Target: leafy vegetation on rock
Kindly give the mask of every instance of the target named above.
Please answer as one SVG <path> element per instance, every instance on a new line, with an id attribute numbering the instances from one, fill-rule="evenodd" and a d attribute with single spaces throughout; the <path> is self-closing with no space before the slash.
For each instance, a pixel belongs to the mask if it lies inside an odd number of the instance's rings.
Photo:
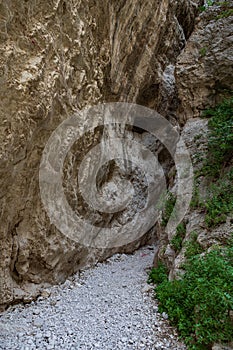
<path id="1" fill-rule="evenodd" d="M 210 118 L 208 124 L 209 129 L 208 140 L 208 153 L 204 165 L 203 170 L 203 174 L 209 176 L 216 178 L 219 178 L 233 156 L 233 98 L 229 98 L 231 99 L 226 100 L 217 106 L 213 109 L 208 109 L 203 113 L 203 117 L 207 117 Z"/>
<path id="2" fill-rule="evenodd" d="M 203 5 L 199 7 L 199 11 L 201 12 L 205 11 L 208 7 L 213 5 L 214 1 L 212 0 L 207 0 L 204 5 Z"/>
<path id="3" fill-rule="evenodd" d="M 233 169 L 231 169 L 226 175 L 219 179 L 214 183 L 210 184 L 208 191 L 209 192 L 208 197 L 204 204 L 206 212 L 205 218 L 205 222 L 208 227 L 214 227 L 222 223 L 226 222 L 227 216 L 232 214 L 233 210 Z"/>
<path id="4" fill-rule="evenodd" d="M 148 280 L 156 284 L 156 296 L 159 301 L 159 311 L 167 313 L 172 324 L 176 326 L 181 337 L 185 342 L 190 350 L 197 350 L 208 349 L 216 342 L 227 343 L 233 339 L 233 256 L 233 238 L 228 242 L 223 242 L 224 246 L 213 245 L 210 251 L 204 252 L 198 241 L 198 232 L 192 232 L 189 240 L 183 241 L 186 234 L 185 224 L 180 224 L 177 228 L 176 233 L 171 242 L 173 249 L 178 253 L 184 246 L 186 262 L 181 266 L 185 273 L 177 280 L 169 281 L 167 267 L 160 261 L 157 268 L 152 269 Z M 229 215 L 233 213 L 233 104 L 233 98 L 230 98 L 217 106 L 204 112 L 202 115 L 209 118 L 208 124 L 209 130 L 207 137 L 208 141 L 208 150 L 205 158 L 201 157 L 203 168 L 197 171 L 195 177 L 194 194 L 191 204 L 191 208 L 197 208 L 204 212 L 206 226 L 210 229 L 224 223 Z M 168 214 L 172 212 L 174 204 L 174 197 L 169 197 L 165 207 L 164 223 L 168 220 Z M 207 184 L 207 192 L 204 199 L 199 187 L 204 178 Z M 194 140 L 198 141 L 199 137 Z"/>
<path id="5" fill-rule="evenodd" d="M 185 253 L 185 257 L 189 259 L 203 252 L 203 248 L 201 246 L 198 242 L 197 239 L 198 235 L 195 231 L 193 232 L 192 232 L 190 236 L 190 240 L 189 240 L 186 242 L 185 243 L 186 248 Z"/>
<path id="6" fill-rule="evenodd" d="M 222 11 L 217 17 L 217 19 L 225 18 L 229 17 L 233 15 L 233 9 L 227 9 L 229 10 Z"/>
<path id="7" fill-rule="evenodd" d="M 182 247 L 182 243 L 186 233 L 186 228 L 184 223 L 183 222 L 179 224 L 176 229 L 176 233 L 173 238 L 172 237 L 171 244 L 172 246 L 176 253 L 180 251 Z"/>
<path id="8" fill-rule="evenodd" d="M 194 187 L 193 198 L 191 204 L 191 208 L 199 208 L 205 212 L 205 222 L 208 228 L 215 227 L 225 222 L 228 215 L 231 215 L 233 211 L 233 188 L 232 184 L 233 178 L 233 170 L 232 165 L 233 153 L 233 98 L 224 101 L 213 109 L 209 109 L 204 112 L 202 116 L 210 118 L 208 124 L 209 129 L 208 136 L 208 150 L 204 160 L 201 158 L 203 165 L 202 169 L 196 172 L 196 180 Z M 208 182 L 207 192 L 207 196 L 204 200 L 199 192 L 199 177 L 204 175 Z"/>
<path id="9" fill-rule="evenodd" d="M 220 7 L 222 11 L 221 14 L 217 17 L 222 18 L 227 17 L 231 15 L 232 13 L 231 9 L 228 8 L 232 6 L 232 2 L 228 1 L 217 1 L 219 2 L 212 0 L 207 0 L 204 5 L 203 5 L 199 7 L 199 11 L 202 12 L 206 10 L 211 6 L 215 5 Z M 221 16 L 222 14 L 224 15 L 222 16 Z M 225 16 L 224 14 L 225 13 Z"/>
<path id="10" fill-rule="evenodd" d="M 165 205 L 163 211 L 162 219 L 162 223 L 161 223 L 164 228 L 167 224 L 169 219 L 172 214 L 176 200 L 176 197 L 170 192 L 168 192 L 166 202 L 165 200 Z"/>
<path id="11" fill-rule="evenodd" d="M 232 2 L 228 1 L 220 1 L 220 2 L 209 0 L 211 1 L 208 1 L 203 5 L 199 7 L 199 11 L 202 12 L 206 11 L 210 6 L 214 6 L 219 8 L 218 14 L 211 15 L 210 20 L 217 20 L 228 17 L 233 16 L 233 13 Z"/>
<path id="12" fill-rule="evenodd" d="M 188 346 L 189 349 L 196 350 L 206 349 L 216 341 L 225 343 L 232 340 L 233 336 L 233 325 L 230 312 L 233 308 L 233 292 L 232 288 L 233 282 L 233 247 L 217 248 L 203 256 L 196 254 L 188 258 L 184 265 L 185 273 L 181 280 L 168 281 L 165 267 L 160 263 L 158 269 L 153 269 L 149 277 L 149 281 L 156 283 L 156 296 L 159 301 L 159 311 L 167 313 L 172 324 L 177 327 L 180 335 Z"/>

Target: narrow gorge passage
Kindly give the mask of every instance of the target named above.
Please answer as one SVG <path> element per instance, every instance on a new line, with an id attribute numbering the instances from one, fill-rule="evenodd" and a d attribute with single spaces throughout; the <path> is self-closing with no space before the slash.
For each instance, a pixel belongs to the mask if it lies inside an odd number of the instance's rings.
<path id="1" fill-rule="evenodd" d="M 154 254 L 154 248 L 148 245 L 131 255 L 119 254 L 115 255 L 104 263 L 98 263 L 94 269 L 87 269 L 80 274 L 75 275 L 62 285 L 53 287 L 47 290 L 50 297 L 41 297 L 35 302 L 25 305 L 19 305 L 11 307 L 0 316 L 0 349 L 22 350 L 45 349 L 130 349 L 151 349 L 178 350 L 185 349 L 184 345 L 179 342 L 176 332 L 168 323 L 166 314 L 161 316 L 158 312 L 158 305 L 153 296 L 153 287 L 147 284 L 147 273 L 152 265 Z"/>

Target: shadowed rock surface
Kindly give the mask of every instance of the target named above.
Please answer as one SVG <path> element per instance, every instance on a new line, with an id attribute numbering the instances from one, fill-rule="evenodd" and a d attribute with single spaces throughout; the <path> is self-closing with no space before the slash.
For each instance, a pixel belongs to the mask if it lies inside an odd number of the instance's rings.
<path id="1" fill-rule="evenodd" d="M 62 235 L 50 222 L 42 205 L 39 192 L 38 172 L 42 152 L 49 137 L 58 125 L 74 112 L 86 106 L 101 102 L 118 101 L 136 102 L 156 109 L 165 116 L 173 118 L 173 112 L 177 105 L 174 83 L 174 68 L 176 60 L 193 29 L 197 8 L 202 1 L 174 1 L 162 0 L 125 2 L 121 1 L 47 1 L 21 1 L 17 0 L 0 3 L 0 98 L 1 102 L 0 115 L 1 124 L 0 133 L 0 184 L 1 188 L 0 267 L 0 304 L 4 305 L 21 300 L 30 300 L 41 292 L 46 285 L 60 282 L 80 268 L 113 254 L 113 250 L 95 250 L 83 247 Z M 149 240 L 153 236 L 151 232 L 132 245 L 118 249 L 120 251 L 130 251 Z M 80 146 L 80 150 L 85 154 L 86 145 L 92 145 L 97 134 L 89 134 Z M 67 186 L 67 197 L 74 189 Z M 140 183 L 140 178 L 134 181 Z"/>

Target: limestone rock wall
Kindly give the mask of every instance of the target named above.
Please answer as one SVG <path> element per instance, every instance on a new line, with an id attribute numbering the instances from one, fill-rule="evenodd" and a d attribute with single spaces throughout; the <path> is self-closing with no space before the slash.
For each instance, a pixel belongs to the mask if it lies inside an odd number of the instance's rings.
<path id="1" fill-rule="evenodd" d="M 76 110 L 88 104 L 96 104 L 101 98 L 101 87 L 103 83 L 103 72 L 108 54 L 106 42 L 108 27 L 90 13 L 101 13 L 101 7 L 93 2 L 53 1 L 10 1 L 0 3 L 0 51 L 1 79 L 0 98 L 1 102 L 0 113 L 1 124 L 0 139 L 1 223 L 0 236 L 1 257 L 0 262 L 0 304 L 5 304 L 18 299 L 22 299 L 25 295 L 38 293 L 41 282 L 58 283 L 80 266 L 87 263 L 90 256 L 88 251 L 62 236 L 50 223 L 42 206 L 39 193 L 38 172 L 42 151 L 49 136 L 59 123 Z"/>
<path id="2" fill-rule="evenodd" d="M 195 17 L 198 12 L 198 6 L 203 2 L 199 1 L 175 1 L 160 0 L 156 1 L 148 1 L 128 2 L 123 6 L 121 1 L 117 2 L 110 7 L 110 24 L 111 52 L 110 89 L 114 98 L 119 100 L 134 102 L 154 108 L 159 112 L 165 114 L 169 114 L 169 108 L 174 109 L 175 102 L 174 87 L 172 83 L 174 72 L 174 67 L 177 57 L 185 46 L 187 40 L 193 29 Z M 119 22 L 119 18 L 125 19 Z"/>
<path id="3" fill-rule="evenodd" d="M 179 278 L 179 274 L 183 272 L 182 266 L 186 259 L 185 253 L 187 248 L 186 243 L 191 241 L 194 233 L 197 234 L 196 241 L 204 251 L 208 251 L 213 245 L 225 245 L 231 238 L 233 226 L 231 216 L 228 216 L 226 222 L 211 228 L 207 227 L 205 220 L 205 212 L 191 207 L 185 214 L 182 222 L 185 226 L 185 232 L 182 241 L 182 247 L 176 251 L 172 243 L 172 239 L 169 239 L 163 227 L 159 222 L 157 225 L 158 245 L 154 260 L 154 265 L 157 266 L 159 260 L 165 263 L 169 270 L 169 277 L 172 281 L 175 278 Z M 182 131 L 182 137 L 188 149 L 195 170 L 201 169 L 203 165 L 203 162 L 198 160 L 197 155 L 206 153 L 207 149 L 208 120 L 203 118 L 194 118 L 187 121 Z M 204 202 L 207 192 L 208 181 L 203 175 L 197 189 L 200 197 Z M 177 178 L 174 185 L 169 188 L 175 194 Z"/>
<path id="4" fill-rule="evenodd" d="M 178 101 L 176 108 L 176 115 L 181 125 L 184 125 L 182 132 L 182 136 L 187 146 L 194 165 L 194 169 L 198 169 L 195 160 L 195 156 L 207 149 L 207 142 L 206 134 L 207 130 L 207 120 L 198 118 L 203 110 L 214 106 L 225 98 L 232 96 L 233 76 L 232 25 L 233 23 L 233 17 L 232 13 L 233 7 L 232 1 L 228 2 L 217 2 L 209 7 L 196 18 L 194 30 L 188 39 L 184 48 L 178 57 L 175 67 L 175 88 L 177 89 Z M 215 229 L 207 230 L 204 221 L 204 214 L 191 209 L 185 215 L 184 222 L 187 224 L 184 242 L 190 239 L 190 233 L 195 230 L 198 234 L 197 241 L 206 251 L 213 244 L 226 242 L 230 237 L 232 230 L 232 223 L 229 218 L 226 223 L 221 225 Z M 163 228 L 158 223 L 157 230 L 159 245 L 154 262 L 155 266 L 159 259 L 163 260 L 169 268 L 170 272 L 170 278 L 175 278 L 184 259 L 185 247 L 177 254 L 176 254 L 168 237 Z M 175 193 L 176 188 L 174 184 L 174 178 L 170 177 L 170 190 Z M 204 195 L 206 190 L 205 182 L 202 178 L 202 187 L 200 192 Z"/>
<path id="5" fill-rule="evenodd" d="M 0 304 L 4 305 L 21 300 L 29 300 L 39 293 L 41 289 L 49 283 L 57 283 L 64 281 L 66 277 L 81 267 L 110 255 L 111 251 L 102 250 L 98 251 L 82 247 L 62 235 L 50 222 L 42 205 L 39 192 L 38 172 L 42 152 L 49 137 L 55 128 L 72 113 L 88 105 L 93 105 L 103 101 L 123 101 L 136 102 L 155 108 L 169 116 L 169 106 L 175 106 L 177 102 L 174 96 L 174 67 L 176 59 L 192 31 L 198 5 L 203 1 L 179 0 L 126 1 L 64 0 L 10 0 L 0 2 L 0 171 L 0 295 Z M 94 135 L 90 135 L 90 143 Z M 143 240 L 136 244 L 143 244 Z"/>
<path id="6" fill-rule="evenodd" d="M 233 80 L 233 55 L 232 48 L 233 40 L 232 35 L 233 17 L 232 13 L 233 9 L 233 4 L 231 0 L 230 2 L 219 2 L 220 5 L 211 6 L 197 18 L 195 28 L 184 49 L 178 58 L 175 71 L 176 82 L 180 103 L 178 110 L 179 121 L 183 123 L 188 119 L 198 117 L 203 109 L 209 107 L 213 107 L 225 97 L 226 97 L 232 92 Z"/>

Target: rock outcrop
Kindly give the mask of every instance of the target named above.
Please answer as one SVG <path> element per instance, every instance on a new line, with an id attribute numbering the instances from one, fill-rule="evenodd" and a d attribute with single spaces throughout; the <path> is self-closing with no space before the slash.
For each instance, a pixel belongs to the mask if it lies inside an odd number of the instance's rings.
<path id="1" fill-rule="evenodd" d="M 233 227 L 231 216 L 228 217 L 225 223 L 211 228 L 207 227 L 205 220 L 205 214 L 202 210 L 195 208 L 191 208 L 184 216 L 183 222 L 185 226 L 185 233 L 182 242 L 182 246 L 179 251 L 175 251 L 172 241 L 167 235 L 164 229 L 161 225 L 157 224 L 158 246 L 155 256 L 154 263 L 156 267 L 159 260 L 165 262 L 170 272 L 168 277 L 172 280 L 177 277 L 182 270 L 182 266 L 186 259 L 185 255 L 186 249 L 186 243 L 192 241 L 192 236 L 194 232 L 196 235 L 196 241 L 200 246 L 203 251 L 208 251 L 208 249 L 215 245 L 224 245 L 228 241 L 230 241 Z M 207 144 L 208 119 L 194 118 L 189 120 L 188 120 L 182 131 L 182 137 L 188 148 L 195 170 L 201 169 L 204 163 L 198 160 L 198 154 L 201 158 L 206 154 Z M 198 192 L 202 199 L 205 200 L 207 188 L 207 181 L 203 175 L 198 186 Z M 177 178 L 174 185 L 170 189 L 175 192 Z"/>
<path id="2" fill-rule="evenodd" d="M 45 145 L 51 134 L 60 123 L 74 112 L 88 105 L 92 105 L 105 101 L 120 101 L 137 102 L 146 106 L 156 108 L 166 116 L 172 116 L 172 112 L 177 105 L 177 100 L 174 94 L 174 68 L 177 58 L 193 28 L 198 6 L 202 1 L 183 0 L 123 1 L 82 1 L 54 0 L 49 2 L 44 0 L 36 1 L 14 1 L 0 2 L 0 98 L 1 102 L 0 113 L 0 184 L 1 188 L 0 267 L 0 304 L 4 305 L 21 300 L 28 301 L 40 292 L 40 289 L 48 284 L 64 281 L 67 276 L 83 266 L 109 256 L 113 252 L 108 250 L 95 250 L 83 247 L 64 236 L 51 224 L 41 203 L 38 178 L 40 159 Z M 93 142 L 94 135 L 89 135 L 86 144 Z M 143 244 L 143 237 L 136 246 Z M 136 249 L 135 245 L 125 249 Z"/>
<path id="3" fill-rule="evenodd" d="M 197 160 L 198 154 L 206 155 L 207 143 L 207 119 L 200 119 L 201 112 L 209 107 L 214 107 L 218 103 L 223 101 L 227 97 L 232 96 L 233 74 L 232 36 L 233 10 L 232 2 L 218 2 L 214 5 L 206 8 L 196 19 L 196 24 L 194 30 L 188 40 L 184 49 L 178 57 L 175 69 L 175 87 L 177 90 L 179 100 L 177 107 L 176 114 L 180 124 L 184 126 L 182 132 L 182 137 L 188 149 L 194 165 L 194 170 L 199 170 L 203 163 Z M 183 243 L 190 240 L 190 235 L 193 231 L 198 233 L 197 241 L 204 250 L 208 250 L 214 244 L 223 244 L 230 239 L 232 228 L 232 221 L 229 217 L 226 223 L 216 228 L 207 229 L 204 218 L 205 214 L 191 209 L 186 214 L 183 221 L 186 225 L 186 231 Z M 171 280 L 176 277 L 180 267 L 185 259 L 185 243 L 182 249 L 177 255 L 172 246 L 171 241 L 163 228 L 158 223 L 157 228 L 157 232 L 159 239 L 159 246 L 157 250 L 154 262 L 156 267 L 158 260 L 163 260 L 169 268 Z M 207 184 L 203 176 L 199 190 L 204 200 Z M 174 185 L 174 173 L 170 172 L 170 189 L 174 194 L 176 191 L 176 179 Z"/>
<path id="4" fill-rule="evenodd" d="M 233 6 L 232 2 L 224 2 L 218 2 L 218 5 L 210 7 L 197 18 L 197 22 L 195 28 L 184 49 L 177 61 L 175 72 L 176 82 L 180 103 L 178 110 L 179 120 L 184 124 L 187 119 L 198 117 L 204 108 L 213 107 L 225 97 L 232 93 L 233 79 L 233 55 L 232 48 L 233 40 L 232 36 L 233 16 Z"/>

